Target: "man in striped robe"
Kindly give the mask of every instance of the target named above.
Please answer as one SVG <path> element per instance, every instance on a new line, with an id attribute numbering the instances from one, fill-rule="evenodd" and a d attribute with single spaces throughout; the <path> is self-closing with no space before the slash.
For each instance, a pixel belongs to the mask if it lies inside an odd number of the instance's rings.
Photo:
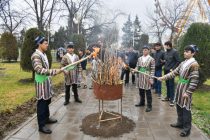
<path id="1" fill-rule="evenodd" d="M 51 80 L 49 76 L 53 76 L 62 72 L 61 71 L 60 69 L 49 69 L 49 63 L 47 57 L 45 53 L 46 52 L 48 47 L 48 43 L 46 39 L 45 41 L 45 38 L 41 36 L 38 36 L 35 40 L 37 47 L 36 51 L 32 54 L 31 58 L 32 62 L 32 65 L 35 72 L 35 81 L 36 97 L 38 101 L 37 104 L 37 117 L 38 121 L 39 131 L 48 134 L 50 134 L 52 131 L 45 126 L 45 124 L 54 123 L 55 123 L 58 121 L 52 118 L 49 118 L 50 114 L 49 109 L 49 104 L 51 103 L 52 93 L 51 84 Z"/>
<path id="2" fill-rule="evenodd" d="M 74 94 L 75 103 L 76 102 L 81 103 L 83 102 L 79 99 L 77 85 L 78 87 L 79 81 L 79 73 L 81 73 L 81 65 L 79 64 L 77 65 L 76 65 L 74 69 L 69 71 L 64 71 L 65 83 L 65 100 L 64 105 L 65 105 L 69 104 L 70 96 L 70 89 L 72 85 L 72 90 Z M 79 57 L 74 52 L 74 45 L 71 41 L 67 47 L 67 52 L 63 57 L 61 61 L 61 67 L 67 66 L 68 65 L 77 61 L 79 61 Z"/>
<path id="3" fill-rule="evenodd" d="M 138 58 L 136 70 L 142 72 L 137 74 L 138 78 L 137 78 L 138 80 L 137 85 L 139 89 L 140 100 L 139 104 L 134 105 L 137 107 L 140 107 L 145 105 L 145 93 L 146 91 L 147 105 L 146 112 L 150 112 L 152 109 L 152 100 L 151 89 L 151 85 L 152 85 L 154 81 L 152 77 L 153 75 L 154 77 L 155 67 L 155 60 L 149 55 L 150 51 L 149 46 L 144 46 L 143 51 L 143 56 L 139 58 Z M 141 73 L 145 73 L 150 75 L 150 76 L 143 74 Z"/>
<path id="4" fill-rule="evenodd" d="M 198 70 L 199 66 L 197 62 L 194 57 L 193 57 L 198 49 L 195 45 L 190 45 L 185 48 L 184 52 L 184 56 L 186 60 L 181 63 L 176 69 L 166 75 L 157 79 L 161 81 L 169 79 L 179 75 L 179 79 L 176 90 L 176 95 L 175 99 L 177 112 L 178 118 L 176 123 L 172 124 L 171 123 L 171 127 L 181 128 L 182 130 L 180 134 L 180 136 L 184 137 L 190 135 L 192 117 L 191 114 L 191 110 L 192 94 L 196 88 L 198 83 L 199 83 L 199 72 Z"/>

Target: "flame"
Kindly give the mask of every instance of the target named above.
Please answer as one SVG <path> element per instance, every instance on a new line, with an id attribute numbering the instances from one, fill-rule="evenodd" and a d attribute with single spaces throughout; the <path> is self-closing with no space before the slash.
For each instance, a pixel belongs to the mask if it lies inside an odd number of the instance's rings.
<path id="1" fill-rule="evenodd" d="M 94 49 L 94 53 L 93 51 L 92 55 L 94 58 L 97 57 L 98 52 L 99 54 L 100 48 L 92 48 Z"/>

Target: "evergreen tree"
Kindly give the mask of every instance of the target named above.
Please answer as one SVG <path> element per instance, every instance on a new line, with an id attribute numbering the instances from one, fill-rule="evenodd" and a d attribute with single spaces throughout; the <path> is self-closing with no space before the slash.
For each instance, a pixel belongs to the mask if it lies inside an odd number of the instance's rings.
<path id="1" fill-rule="evenodd" d="M 189 28 L 187 31 L 187 32 L 180 40 L 178 44 L 179 44 L 179 51 L 182 58 L 183 58 L 183 55 L 184 49 L 187 45 L 194 44 L 198 46 L 199 50 L 195 57 L 198 62 L 200 66 L 200 84 L 203 84 L 210 76 L 210 59 L 208 59 L 210 55 L 210 26 L 209 24 L 201 23 L 193 23 Z"/>
<path id="2" fill-rule="evenodd" d="M 52 37 L 54 38 L 54 42 L 52 44 L 53 48 L 58 49 L 56 48 L 63 47 L 65 42 L 69 42 L 69 39 L 67 31 L 64 27 L 60 27 L 58 31 L 56 32 L 55 33 Z"/>
<path id="3" fill-rule="evenodd" d="M 139 19 L 137 15 L 136 16 L 136 17 L 133 24 L 134 26 L 133 25 L 134 29 L 134 49 L 139 50 L 140 46 L 141 31 L 141 27 Z"/>
<path id="4" fill-rule="evenodd" d="M 32 79 L 34 79 L 34 74 L 35 74 L 32 67 L 31 56 L 37 48 L 36 47 L 35 41 L 34 41 L 36 37 L 41 35 L 44 36 L 44 35 L 41 31 L 36 28 L 32 28 L 28 30 L 27 30 L 25 34 L 25 38 L 23 43 L 23 47 L 21 51 L 21 60 L 20 64 L 22 69 L 25 71 L 30 71 L 34 72 L 32 74 Z M 52 57 L 50 52 L 50 48 L 48 46 L 48 49 L 46 53 L 49 61 L 50 67 L 52 62 Z"/>
<path id="5" fill-rule="evenodd" d="M 86 35 L 87 43 L 90 44 L 96 43 L 98 40 L 98 36 L 102 33 L 102 29 L 101 28 L 98 24 L 99 23 L 95 23 L 94 27 L 95 25 L 95 27 L 89 31 Z"/>
<path id="6" fill-rule="evenodd" d="M 128 19 L 126 23 L 124 23 L 124 28 L 123 26 L 122 30 L 124 33 L 122 37 L 122 44 L 124 47 L 128 47 L 132 46 L 133 42 L 133 35 L 132 28 L 132 24 L 131 19 L 129 14 Z"/>
<path id="7" fill-rule="evenodd" d="M 18 55 L 17 41 L 15 36 L 11 33 L 6 32 L 4 33 L 3 33 L 0 40 L 1 44 L 0 43 L 1 54 L 1 58 L 8 61 L 9 63 L 12 59 L 13 60 L 17 61 Z"/>
<path id="8" fill-rule="evenodd" d="M 75 52 L 78 53 L 78 50 L 81 49 L 85 49 L 86 46 L 84 45 L 86 45 L 85 42 L 84 36 L 81 34 L 73 34 L 71 38 L 71 40 L 75 45 Z"/>
<path id="9" fill-rule="evenodd" d="M 149 36 L 146 34 L 142 34 L 140 37 L 139 44 L 139 48 L 138 49 L 141 53 L 142 51 L 142 47 L 143 49 L 144 45 L 148 45 L 149 43 Z"/>

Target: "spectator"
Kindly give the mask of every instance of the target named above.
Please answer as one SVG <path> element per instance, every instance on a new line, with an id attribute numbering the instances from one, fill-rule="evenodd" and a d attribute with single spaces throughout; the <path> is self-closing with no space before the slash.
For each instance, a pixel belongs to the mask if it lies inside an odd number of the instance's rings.
<path id="1" fill-rule="evenodd" d="M 155 65 L 155 76 L 157 77 L 161 77 L 162 75 L 162 69 L 164 57 L 164 52 L 160 49 L 162 48 L 160 43 L 155 43 L 154 48 L 155 46 L 155 50 L 156 52 L 154 53 Z M 158 95 L 159 100 L 161 97 L 161 84 L 162 84 L 160 80 L 159 82 L 156 78 L 154 82 L 155 93 L 159 94 Z"/>
<path id="2" fill-rule="evenodd" d="M 180 60 L 177 50 L 172 47 L 172 43 L 169 41 L 168 41 L 164 43 L 166 50 L 164 57 L 165 66 L 164 67 L 164 74 L 167 74 L 174 70 L 179 64 L 180 62 Z M 167 96 L 163 99 L 161 100 L 164 101 L 170 101 L 170 106 L 174 106 L 174 95 L 175 89 L 174 78 L 170 78 L 172 79 L 166 80 Z"/>

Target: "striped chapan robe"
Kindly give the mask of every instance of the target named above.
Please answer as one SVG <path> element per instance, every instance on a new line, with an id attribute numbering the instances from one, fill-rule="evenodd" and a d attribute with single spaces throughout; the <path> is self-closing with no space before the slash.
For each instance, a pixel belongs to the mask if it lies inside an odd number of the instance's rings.
<path id="1" fill-rule="evenodd" d="M 67 85 L 78 84 L 81 82 L 81 73 L 82 69 L 81 68 L 81 64 L 79 63 L 73 70 L 67 71 L 64 73 L 65 80 L 65 84 Z M 72 54 L 66 53 L 62 58 L 61 63 L 61 67 L 67 66 L 68 65 L 77 61 L 79 61 L 79 59 L 78 55 L 74 54 L 73 53 L 72 59 L 71 61 L 70 55 Z"/>
<path id="2" fill-rule="evenodd" d="M 152 77 L 149 77 L 152 76 L 154 76 L 155 68 L 155 60 L 149 55 L 145 56 L 147 57 L 143 56 L 142 55 L 139 59 L 138 57 L 137 65 L 136 69 L 141 72 L 149 74 L 149 76 L 147 75 L 146 75 L 139 73 L 137 75 L 137 84 L 138 88 L 147 90 L 151 89 L 151 85 L 150 80 L 154 80 L 153 79 Z M 143 60 L 144 59 L 146 60 Z"/>
<path id="3" fill-rule="evenodd" d="M 199 70 L 198 72 L 199 66 L 197 62 L 194 58 L 190 58 L 190 59 L 183 61 L 176 69 L 164 76 L 163 77 L 164 81 L 165 80 L 172 78 L 173 78 L 178 75 L 180 76 L 179 79 L 176 90 L 175 102 L 182 108 L 184 107 L 188 110 L 191 110 L 192 94 L 196 88 L 199 82 Z M 189 97 L 188 99 L 184 99 L 183 96 L 184 93 L 187 93 Z"/>
<path id="4" fill-rule="evenodd" d="M 37 49 L 32 55 L 31 57 L 32 63 L 33 68 L 36 74 L 49 76 L 53 76 L 57 73 L 55 69 L 49 69 L 49 63 L 47 57 L 45 53 L 43 53 Z M 46 77 L 48 78 L 43 82 L 42 83 L 35 81 L 36 97 L 38 100 L 42 99 L 47 100 L 51 98 L 52 96 L 51 79 L 50 77 Z"/>

